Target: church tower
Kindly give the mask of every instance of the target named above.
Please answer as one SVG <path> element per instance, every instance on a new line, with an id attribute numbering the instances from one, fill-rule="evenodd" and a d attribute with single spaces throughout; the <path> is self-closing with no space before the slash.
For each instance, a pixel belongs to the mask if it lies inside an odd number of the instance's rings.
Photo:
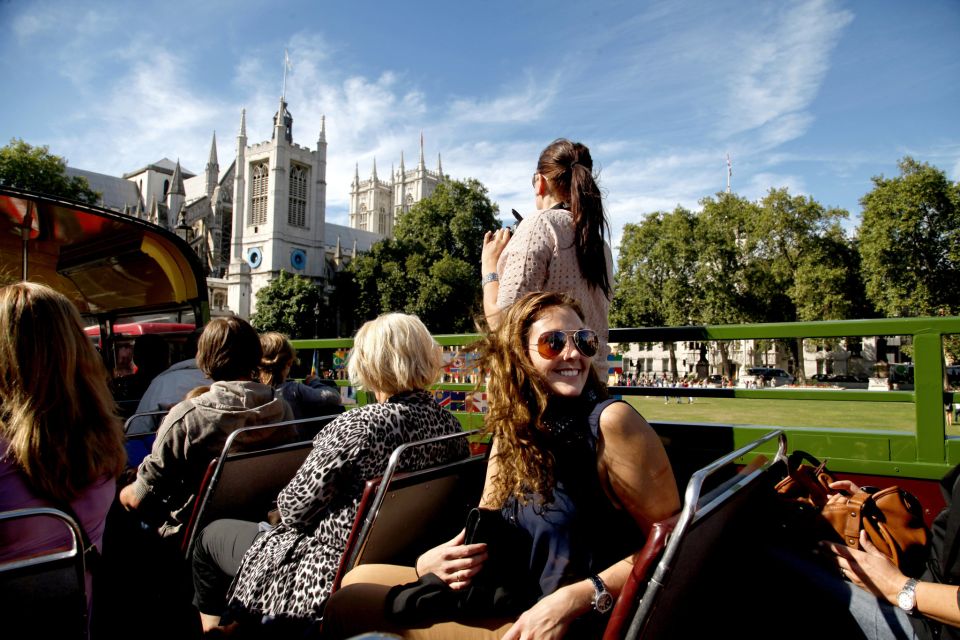
<path id="1" fill-rule="evenodd" d="M 234 200 L 233 249 L 231 259 L 231 275 L 237 274 L 237 291 L 229 296 L 230 307 L 246 318 L 255 310 L 255 292 L 283 271 L 307 277 L 317 281 L 327 278 L 324 242 L 327 144 L 324 118 L 318 135 L 316 152 L 293 142 L 293 117 L 285 100 L 281 96 L 274 119 L 271 140 L 247 146 L 244 114 L 238 136 Z M 249 278 L 249 302 L 246 307 L 242 304 L 243 282 L 245 272 Z"/>
<path id="2" fill-rule="evenodd" d="M 421 132 L 418 163 L 415 169 L 407 171 L 402 150 L 398 170 L 391 169 L 389 182 L 380 180 L 377 174 L 375 159 L 370 179 L 360 181 L 358 167 L 351 185 L 350 196 L 349 225 L 354 228 L 377 233 L 388 237 L 392 237 L 396 223 L 415 203 L 432 194 L 443 179 L 442 165 L 439 154 L 437 172 L 427 169 L 425 163 L 423 136 Z"/>

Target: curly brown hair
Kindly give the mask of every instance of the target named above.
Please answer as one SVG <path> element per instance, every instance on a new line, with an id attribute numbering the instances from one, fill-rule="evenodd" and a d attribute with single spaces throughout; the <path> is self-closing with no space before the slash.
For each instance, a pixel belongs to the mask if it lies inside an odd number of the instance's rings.
<path id="1" fill-rule="evenodd" d="M 526 348 L 530 327 L 554 307 L 568 307 L 583 320 L 584 314 L 578 302 L 565 293 L 537 292 L 525 295 L 505 310 L 500 325 L 475 347 L 479 353 L 480 366 L 486 379 L 488 410 L 486 426 L 497 442 L 496 462 L 498 471 L 492 479 L 491 503 L 501 506 L 512 495 L 525 504 L 531 493 L 541 496 L 543 504 L 551 503 L 553 496 L 555 460 L 545 444 L 546 429 L 542 419 L 552 392 L 533 364 Z M 592 365 L 585 388 L 594 390 L 598 397 L 606 397 L 606 389 Z"/>

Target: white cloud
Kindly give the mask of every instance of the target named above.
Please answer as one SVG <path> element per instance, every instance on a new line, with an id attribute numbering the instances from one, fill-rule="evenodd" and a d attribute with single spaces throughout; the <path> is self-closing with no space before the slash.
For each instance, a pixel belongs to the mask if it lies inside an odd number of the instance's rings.
<path id="1" fill-rule="evenodd" d="M 845 28 L 853 18 L 851 12 L 834 9 L 830 0 L 815 0 L 810 2 L 792 4 L 782 13 L 777 13 L 769 27 L 752 25 L 750 32 L 735 38 L 735 45 L 744 52 L 739 64 L 728 69 L 730 88 L 724 119 L 728 135 L 759 130 L 763 141 L 773 147 L 803 134 L 812 120 L 805 111 L 814 99 L 830 66 L 830 55 Z"/>
<path id="2" fill-rule="evenodd" d="M 538 120 L 552 104 L 558 92 L 559 84 L 557 76 L 545 84 L 537 84 L 532 77 L 528 77 L 526 85 L 516 93 L 508 93 L 484 100 L 476 97 L 456 99 L 450 104 L 449 115 L 452 120 L 464 123 L 500 124 L 505 123 L 526 123 Z"/>

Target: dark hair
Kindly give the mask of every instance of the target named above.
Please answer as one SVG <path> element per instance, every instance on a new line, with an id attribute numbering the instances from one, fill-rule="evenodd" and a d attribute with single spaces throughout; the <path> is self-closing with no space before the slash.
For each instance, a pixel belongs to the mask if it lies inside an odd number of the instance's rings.
<path id="1" fill-rule="evenodd" d="M 214 381 L 223 381 L 255 379 L 262 355 L 262 350 L 259 337 L 254 328 L 245 320 L 235 317 L 221 317 L 213 320 L 205 326 L 198 343 L 197 364 L 199 369 Z"/>
<path id="2" fill-rule="evenodd" d="M 539 158 L 537 172 L 546 178 L 552 194 L 566 204 L 573 215 L 575 230 L 575 249 L 581 274 L 592 287 L 599 287 L 609 299 L 611 287 L 607 271 L 604 239 L 609 230 L 603 207 L 601 193 L 593 172 L 593 162 L 588 147 L 562 138 L 554 141 L 544 149 Z"/>

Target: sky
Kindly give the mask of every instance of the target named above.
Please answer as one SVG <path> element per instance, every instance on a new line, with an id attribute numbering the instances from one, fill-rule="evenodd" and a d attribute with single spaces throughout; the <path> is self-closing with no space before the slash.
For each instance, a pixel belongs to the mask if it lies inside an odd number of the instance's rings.
<path id="1" fill-rule="evenodd" d="M 436 168 L 438 153 L 448 176 L 481 180 L 507 220 L 511 209 L 533 210 L 531 179 L 540 150 L 558 136 L 582 142 L 592 150 L 616 248 L 624 224 L 679 205 L 697 210 L 699 200 L 725 190 L 730 154 L 733 191 L 752 200 L 779 186 L 851 212 L 847 230 L 856 233 L 862 196 L 871 189 L 873 175 L 896 176 L 898 160 L 907 154 L 943 169 L 952 180 L 960 180 L 960 1 L 842 0 L 567 1 L 401 2 L 290 0 L 269 3 L 238 0 L 139 2 L 41 0 L 0 0 L 0 145 L 16 137 L 65 157 L 71 166 L 118 176 L 168 156 L 196 174 L 204 169 L 214 131 L 222 170 L 234 157 L 241 110 L 246 108 L 248 143 L 267 140 L 284 82 L 284 50 L 292 63 L 284 83 L 296 142 L 315 149 L 322 115 L 327 118 L 327 221 L 346 225 L 350 185 L 357 163 L 362 178 L 369 177 L 375 158 L 381 179 L 403 154 L 408 168 L 416 162 L 422 131 L 428 168 Z"/>

